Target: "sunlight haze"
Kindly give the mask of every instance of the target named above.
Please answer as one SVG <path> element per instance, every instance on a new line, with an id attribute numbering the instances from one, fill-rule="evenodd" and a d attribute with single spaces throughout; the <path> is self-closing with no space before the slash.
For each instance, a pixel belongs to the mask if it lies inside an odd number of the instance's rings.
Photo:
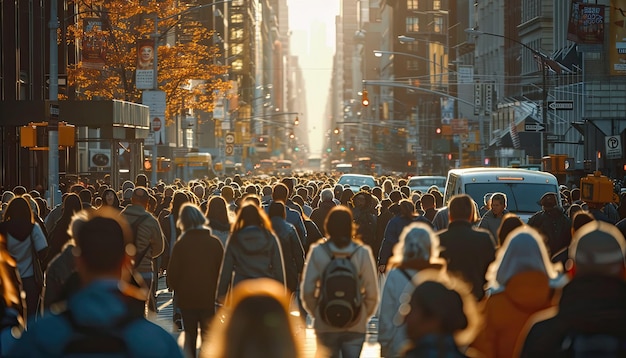
<path id="1" fill-rule="evenodd" d="M 288 0 L 289 16 L 289 23 L 291 34 L 290 43 L 292 54 L 299 56 L 299 63 L 302 69 L 305 81 L 307 99 L 307 113 L 305 113 L 308 125 L 310 154 L 321 154 L 324 142 L 324 128 L 327 124 L 324 119 L 329 90 L 332 71 L 332 62 L 335 49 L 335 18 L 339 13 L 339 0 L 320 0 L 313 2 L 306 0 Z"/>

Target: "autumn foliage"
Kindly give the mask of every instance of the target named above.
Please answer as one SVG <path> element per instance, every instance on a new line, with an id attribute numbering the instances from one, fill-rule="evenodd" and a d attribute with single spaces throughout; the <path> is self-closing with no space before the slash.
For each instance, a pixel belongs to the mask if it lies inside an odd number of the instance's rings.
<path id="1" fill-rule="evenodd" d="M 217 90 L 227 91 L 228 83 L 224 77 L 228 69 L 223 63 L 218 47 L 214 44 L 212 31 L 196 20 L 204 14 L 211 14 L 211 7 L 199 9 L 180 5 L 180 1 L 170 0 L 147 1 L 127 0 L 93 0 L 89 1 L 74 1 L 72 8 L 74 21 L 67 28 L 68 45 L 81 49 L 80 42 L 85 34 L 82 21 L 83 17 L 102 19 L 102 32 L 97 35 L 105 39 L 105 63 L 102 69 L 93 69 L 80 62 L 67 68 L 68 84 L 75 89 L 78 99 L 116 99 L 141 103 L 141 91 L 135 87 L 135 76 L 137 52 L 136 40 L 155 37 L 155 15 L 158 16 L 158 88 L 166 93 L 167 99 L 166 117 L 169 125 L 183 107 L 196 110 L 212 111 L 214 103 L 214 95 Z"/>

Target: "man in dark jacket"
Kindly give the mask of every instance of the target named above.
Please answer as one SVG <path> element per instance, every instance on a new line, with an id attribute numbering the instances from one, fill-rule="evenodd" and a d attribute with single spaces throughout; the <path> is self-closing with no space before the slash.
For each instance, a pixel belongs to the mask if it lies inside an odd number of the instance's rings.
<path id="1" fill-rule="evenodd" d="M 564 356 L 563 352 L 575 353 L 580 347 L 575 348 L 567 343 L 579 342 L 592 335 L 603 338 L 601 351 L 588 352 L 587 356 L 624 356 L 623 348 L 626 341 L 626 286 L 624 280 L 625 267 L 624 256 L 626 241 L 618 229 L 605 222 L 593 221 L 580 228 L 575 234 L 569 247 L 569 257 L 574 262 L 573 279 L 564 287 L 558 307 L 553 308 L 539 313 L 529 319 L 529 331 L 525 338 L 519 337 L 522 344 L 521 357 L 547 357 Z M 611 342 L 616 343 L 616 351 L 610 351 Z"/>
<path id="2" fill-rule="evenodd" d="M 311 219 L 317 226 L 322 234 L 322 235 L 326 236 L 324 224 L 326 218 L 328 213 L 333 207 L 337 205 L 333 199 L 334 195 L 332 189 L 326 188 L 321 191 L 320 195 L 320 199 L 318 207 L 314 209 L 311 215 Z"/>
<path id="3" fill-rule="evenodd" d="M 270 204 L 269 209 L 269 215 L 273 229 L 279 239 L 283 255 L 283 260 L 285 269 L 286 281 L 286 286 L 291 292 L 295 292 L 299 283 L 299 278 L 302 272 L 304 264 L 304 249 L 298 237 L 297 232 L 294 226 L 286 221 L 286 209 L 284 203 L 275 201 Z"/>
<path id="4" fill-rule="evenodd" d="M 528 220 L 528 225 L 538 229 L 546 237 L 548 246 L 551 256 L 565 248 L 570 244 L 571 238 L 571 223 L 563 211 L 562 207 L 558 206 L 558 194 L 549 192 L 544 194 L 540 200 L 542 211 L 535 214 Z"/>
<path id="5" fill-rule="evenodd" d="M 462 194 L 453 197 L 448 205 L 449 217 L 450 222 L 448 228 L 439 232 L 440 244 L 443 248 L 440 256 L 448 261 L 448 271 L 459 275 L 472 285 L 472 292 L 477 300 L 481 300 L 484 296 L 485 275 L 488 268 L 495 258 L 495 241 L 491 234 L 486 230 L 473 227 L 471 222 L 474 217 L 476 208 L 473 201 L 469 195 Z"/>

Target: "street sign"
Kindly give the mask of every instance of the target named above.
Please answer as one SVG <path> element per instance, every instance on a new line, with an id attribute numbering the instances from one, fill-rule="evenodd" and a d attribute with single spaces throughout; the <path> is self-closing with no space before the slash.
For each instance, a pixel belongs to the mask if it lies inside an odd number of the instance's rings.
<path id="1" fill-rule="evenodd" d="M 225 147 L 225 154 L 228 156 L 230 156 L 234 154 L 234 146 L 231 144 L 227 144 Z"/>
<path id="2" fill-rule="evenodd" d="M 546 134 L 546 140 L 552 142 L 556 142 L 565 140 L 563 135 L 550 134 Z"/>
<path id="3" fill-rule="evenodd" d="M 527 124 L 529 123 L 525 124 L 525 131 L 530 132 L 540 132 L 545 131 L 545 127 L 542 124 L 538 123 Z"/>
<path id="4" fill-rule="evenodd" d="M 605 136 L 605 140 L 606 158 L 609 159 L 618 159 L 622 158 L 622 150 L 620 136 L 616 135 L 614 136 Z"/>
<path id="5" fill-rule="evenodd" d="M 233 144 L 235 141 L 235 134 L 231 132 L 230 132 L 225 135 L 225 143 L 228 144 Z"/>
<path id="6" fill-rule="evenodd" d="M 144 140 L 144 146 L 153 146 L 156 144 L 155 141 L 154 133 L 152 132 L 150 132 L 146 138 Z"/>
<path id="7" fill-rule="evenodd" d="M 548 105 L 549 109 L 556 110 L 573 110 L 574 108 L 574 101 L 572 100 L 558 100 L 556 101 L 550 102 Z"/>

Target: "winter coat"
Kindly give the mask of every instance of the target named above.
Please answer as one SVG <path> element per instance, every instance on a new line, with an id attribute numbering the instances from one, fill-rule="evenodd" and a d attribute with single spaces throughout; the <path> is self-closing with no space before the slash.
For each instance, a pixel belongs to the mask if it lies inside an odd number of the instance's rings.
<path id="1" fill-rule="evenodd" d="M 304 250 L 297 234 L 295 227 L 280 217 L 272 217 L 271 220 L 272 227 L 279 239 L 281 246 L 286 278 L 286 286 L 291 292 L 295 292 L 297 288 L 300 276 L 302 272 L 304 264 Z"/>
<path id="2" fill-rule="evenodd" d="M 378 282 L 374 260 L 371 250 L 367 245 L 363 245 L 357 250 L 357 244 L 353 241 L 346 247 L 339 249 L 331 242 L 328 243 L 331 252 L 336 253 L 349 254 L 355 252 L 350 259 L 359 273 L 361 282 L 363 289 L 363 299 L 359 319 L 355 321 L 352 326 L 345 328 L 338 328 L 327 324 L 321 319 L 314 319 L 314 328 L 316 332 L 350 332 L 365 333 L 367 324 L 376 311 L 379 297 Z M 322 278 L 322 275 L 326 267 L 330 263 L 331 258 L 325 248 L 321 246 L 321 242 L 312 245 L 308 254 L 305 264 L 303 277 L 301 285 L 301 297 L 305 310 L 313 317 L 319 317 L 318 295 L 317 288 Z"/>
<path id="3" fill-rule="evenodd" d="M 44 302 L 44 307 L 49 308 L 51 304 L 63 301 L 68 298 L 67 296 L 69 292 L 67 290 L 66 283 L 70 277 L 76 270 L 75 263 L 75 259 L 72 251 L 75 246 L 72 244 L 67 244 L 61 253 L 52 258 L 46 272 L 45 280 L 46 284 Z"/>
<path id="4" fill-rule="evenodd" d="M 537 213 L 530 217 L 527 224 L 537 229 L 547 238 L 547 243 L 551 256 L 562 250 L 563 248 L 568 247 L 571 241 L 571 223 L 560 207 L 554 207 Z"/>
<path id="5" fill-rule="evenodd" d="M 526 357 L 555 357 L 560 350 L 564 339 L 571 332 L 583 332 L 618 335 L 622 342 L 626 341 L 626 283 L 623 279 L 597 275 L 587 275 L 575 278 L 563 288 L 558 306 L 539 313 L 531 318 L 528 323 L 531 327 L 526 337 L 520 337 L 521 354 L 515 356 Z"/>
<path id="6" fill-rule="evenodd" d="M 178 307 L 185 309 L 214 309 L 217 285 L 224 252 L 223 246 L 218 238 L 212 235 L 208 228 L 194 229 L 184 232 L 174 245 L 167 269 L 167 286 L 175 292 Z"/>
<path id="7" fill-rule="evenodd" d="M 134 240 L 137 256 L 147 248 L 148 250 L 137 267 L 137 271 L 142 273 L 153 272 L 153 259 L 157 258 L 163 253 L 165 245 L 164 237 L 157 219 L 144 209 L 142 206 L 132 204 L 125 207 L 121 214 L 128 222 L 131 227 L 136 220 L 144 219 L 139 225 Z M 146 215 L 150 216 L 143 219 Z"/>
<path id="8" fill-rule="evenodd" d="M 143 301 L 134 300 L 139 303 L 132 305 L 127 302 L 133 298 L 124 299 L 118 287 L 118 280 L 97 280 L 82 289 L 69 299 L 68 308 L 76 324 L 96 330 L 120 330 L 114 327 L 118 321 L 129 316 L 136 316 L 130 323 L 126 324 L 120 334 L 126 344 L 127 356 L 136 357 L 182 357 L 182 353 L 175 340 L 170 334 L 157 325 L 143 318 Z M 12 357 L 61 357 L 66 356 L 63 351 L 66 346 L 74 337 L 74 329 L 66 317 L 58 313 L 51 312 L 28 326 L 28 329 L 12 348 L 8 355 Z"/>
<path id="9" fill-rule="evenodd" d="M 511 278 L 504 289 L 494 294 L 486 300 L 484 326 L 472 346 L 486 357 L 500 357 L 507 358 L 513 356 L 515 346 L 519 336 L 528 320 L 533 314 L 556 304 L 554 300 L 554 290 L 550 288 L 548 278 L 543 272 L 535 271 L 530 271 L 517 274 Z"/>
<path id="10" fill-rule="evenodd" d="M 233 286 L 246 279 L 265 277 L 274 279 L 285 285 L 285 273 L 280 243 L 278 238 L 270 232 L 257 226 L 247 226 L 242 229 L 232 233 L 227 242 L 219 280 L 217 297 L 220 299 L 225 296 L 231 284 L 231 277 Z"/>
<path id="11" fill-rule="evenodd" d="M 448 262 L 447 268 L 449 272 L 460 274 L 472 287 L 472 292 L 478 301 L 484 297 L 484 287 L 486 282 L 485 275 L 489 266 L 495 259 L 495 243 L 493 238 L 489 232 L 483 229 L 475 228 L 467 221 L 458 220 L 449 223 L 448 229 L 444 230 L 438 232 L 442 249 L 440 256 Z"/>

